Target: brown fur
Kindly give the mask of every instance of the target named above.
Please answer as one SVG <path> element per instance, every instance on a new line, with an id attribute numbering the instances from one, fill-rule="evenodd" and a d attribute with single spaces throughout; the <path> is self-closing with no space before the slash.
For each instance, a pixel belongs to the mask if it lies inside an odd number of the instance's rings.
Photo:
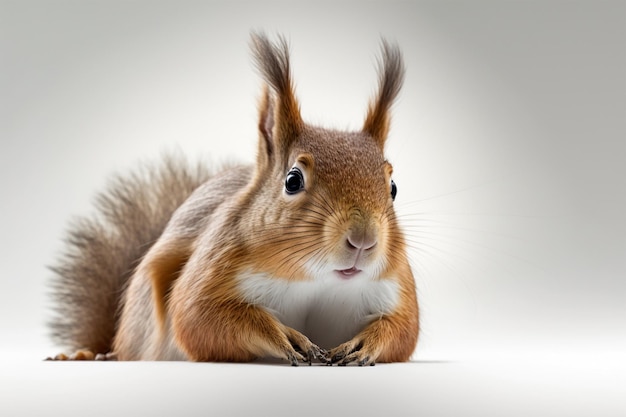
<path id="1" fill-rule="evenodd" d="M 69 313 L 70 319 L 54 329 L 72 348 L 86 348 L 101 354 L 112 348 L 119 359 L 187 359 L 199 361 L 248 361 L 261 356 L 281 357 L 293 363 L 317 359 L 323 362 L 367 364 L 408 360 L 415 347 L 419 330 L 418 310 L 414 280 L 406 255 L 406 243 L 396 220 L 390 195 L 392 167 L 383 154 L 389 127 L 389 110 L 401 87 L 404 69 L 399 49 L 384 41 L 378 92 L 371 104 L 361 132 L 342 132 L 307 125 L 302 121 L 291 78 L 287 42 L 282 38 L 273 44 L 263 34 L 254 34 L 251 43 L 256 64 L 267 84 L 260 102 L 258 155 L 255 167 L 227 167 L 211 178 L 205 173 L 194 178 L 172 197 L 162 188 L 166 181 L 158 176 L 156 183 L 136 182 L 140 185 L 126 185 L 121 200 L 108 203 L 118 212 L 115 237 L 109 237 L 107 228 L 94 221 L 78 232 L 90 231 L 90 237 L 67 260 L 56 279 L 57 300 L 69 299 L 69 307 L 59 307 L 59 311 Z M 386 282 L 400 294 L 391 311 L 384 311 L 337 346 L 319 346 L 300 331 L 288 326 L 262 304 L 249 300 L 241 291 L 241 280 L 258 275 L 273 285 L 315 282 L 318 271 L 348 262 L 365 262 L 377 281 Z M 285 176 L 292 166 L 298 166 L 305 178 L 305 189 L 291 196 L 284 193 Z M 101 296 L 100 288 L 107 288 L 107 307 L 94 309 L 80 303 L 83 284 L 91 300 Z M 83 278 L 85 266 L 99 258 L 96 276 Z M 150 202 L 160 208 L 159 216 L 150 217 L 136 207 L 148 207 Z M 102 245 L 122 244 L 116 252 Z M 98 338 L 85 338 L 83 334 L 97 334 Z M 109 263 L 118 266 L 112 272 Z M 82 317 L 94 318 L 82 323 Z"/>
<path id="2" fill-rule="evenodd" d="M 97 196 L 97 212 L 92 218 L 80 218 L 72 224 L 68 233 L 65 250 L 57 262 L 51 269 L 54 273 L 51 289 L 56 315 L 49 323 L 54 341 L 73 350 L 88 348 L 96 352 L 107 352 L 111 349 L 120 309 L 120 301 L 125 287 L 139 261 L 161 234 L 173 213 L 197 187 L 209 178 L 209 171 L 203 166 L 191 166 L 181 157 L 167 156 L 159 164 L 140 168 L 135 173 L 125 177 L 117 176 L 110 183 L 108 189 Z"/>

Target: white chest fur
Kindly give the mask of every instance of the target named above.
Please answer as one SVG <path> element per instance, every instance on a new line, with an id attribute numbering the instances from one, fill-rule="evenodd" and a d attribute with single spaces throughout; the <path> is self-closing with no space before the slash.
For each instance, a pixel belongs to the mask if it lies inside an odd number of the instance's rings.
<path id="1" fill-rule="evenodd" d="M 395 281 L 388 279 L 375 280 L 358 276 L 348 280 L 341 279 L 334 276 L 325 277 L 314 281 L 298 282 L 290 282 L 283 279 L 271 278 L 264 274 L 243 273 L 238 278 L 239 288 L 245 299 L 252 304 L 263 306 L 284 324 L 299 331 L 322 348 L 332 348 L 352 338 L 370 321 L 395 309 L 399 298 L 399 288 Z"/>

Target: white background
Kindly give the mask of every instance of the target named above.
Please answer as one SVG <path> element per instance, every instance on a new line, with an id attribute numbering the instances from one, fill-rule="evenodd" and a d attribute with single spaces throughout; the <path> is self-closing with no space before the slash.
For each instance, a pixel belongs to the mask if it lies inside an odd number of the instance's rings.
<path id="1" fill-rule="evenodd" d="M 0 289 L 1 415 L 37 415 L 53 410 L 71 415 L 120 414 L 271 415 L 359 415 L 623 415 L 626 375 L 626 3 L 617 1 L 479 1 L 329 3 L 77 1 L 0 1 L 0 260 L 3 264 Z M 362 369 L 317 367 L 296 369 L 275 365 L 159 364 L 60 364 L 39 361 L 58 350 L 45 336 L 50 304 L 47 294 L 48 269 L 62 247 L 63 232 L 72 216 L 90 213 L 92 199 L 112 172 L 123 172 L 172 148 L 209 161 L 252 160 L 256 147 L 256 105 L 262 86 L 249 57 L 248 40 L 252 28 L 285 34 L 290 39 L 294 75 L 305 121 L 330 127 L 358 129 L 376 82 L 374 65 L 381 35 L 400 43 L 407 65 L 406 83 L 396 107 L 387 151 L 399 192 L 396 204 L 409 236 L 422 309 L 422 336 L 412 363 Z"/>

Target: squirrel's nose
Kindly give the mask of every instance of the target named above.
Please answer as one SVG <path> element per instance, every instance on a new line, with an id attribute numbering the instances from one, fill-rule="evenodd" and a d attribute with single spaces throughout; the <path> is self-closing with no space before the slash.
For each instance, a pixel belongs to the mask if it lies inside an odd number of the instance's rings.
<path id="1" fill-rule="evenodd" d="M 375 231 L 369 230 L 352 230 L 347 236 L 346 241 L 348 248 L 352 250 L 368 250 L 373 248 L 377 243 L 377 239 Z"/>

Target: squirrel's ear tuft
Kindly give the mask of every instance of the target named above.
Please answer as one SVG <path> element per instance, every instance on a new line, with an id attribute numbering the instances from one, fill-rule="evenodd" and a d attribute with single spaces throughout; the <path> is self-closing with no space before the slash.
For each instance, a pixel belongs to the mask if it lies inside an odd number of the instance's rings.
<path id="1" fill-rule="evenodd" d="M 264 92 L 264 96 L 261 103 L 259 127 L 261 134 L 267 143 L 267 148 L 271 155 L 277 151 L 284 155 L 288 152 L 291 144 L 300 134 L 304 126 L 301 118 L 299 105 L 296 99 L 290 73 L 289 50 L 285 37 L 279 37 L 277 42 L 272 44 L 263 33 L 252 33 L 251 40 L 251 46 L 256 65 L 268 86 Z"/>
<path id="2" fill-rule="evenodd" d="M 378 73 L 379 81 L 378 92 L 369 105 L 368 112 L 363 127 L 363 131 L 374 138 L 381 148 L 383 148 L 388 134 L 390 122 L 390 109 L 394 101 L 398 95 L 402 86 L 404 79 L 405 69 L 401 52 L 399 48 L 396 44 L 391 44 L 383 39 L 382 42 L 382 55 L 378 62 Z"/>

